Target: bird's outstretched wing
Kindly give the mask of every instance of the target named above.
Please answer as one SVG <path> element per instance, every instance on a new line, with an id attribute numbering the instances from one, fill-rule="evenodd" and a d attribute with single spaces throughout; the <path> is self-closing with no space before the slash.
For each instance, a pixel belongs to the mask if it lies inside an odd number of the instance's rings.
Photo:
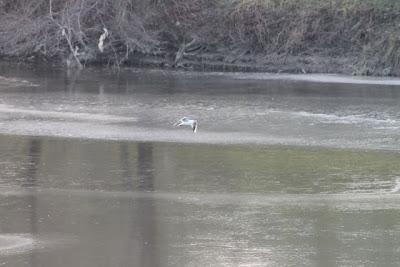
<path id="1" fill-rule="evenodd" d="M 179 125 L 187 122 L 188 122 L 189 119 L 187 117 L 183 117 L 177 121 L 174 125 L 175 126 L 181 126 Z"/>
<path id="2" fill-rule="evenodd" d="M 183 119 L 178 120 L 175 124 L 174 122 L 173 126 L 177 126 L 183 122 Z"/>

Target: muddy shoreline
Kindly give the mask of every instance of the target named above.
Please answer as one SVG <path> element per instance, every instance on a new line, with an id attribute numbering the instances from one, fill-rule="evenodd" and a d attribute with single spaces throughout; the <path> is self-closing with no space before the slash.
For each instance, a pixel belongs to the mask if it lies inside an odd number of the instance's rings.
<path id="1" fill-rule="evenodd" d="M 299 74 L 338 74 L 364 76 L 398 76 L 391 73 L 384 73 L 384 70 L 360 69 L 356 64 L 356 57 L 297 56 L 264 55 L 260 54 L 256 55 L 245 55 L 208 53 L 198 55 L 186 56 L 180 61 L 179 65 L 175 65 L 172 56 L 164 56 L 137 54 L 133 54 L 122 64 L 118 65 L 112 64 L 104 58 L 98 58 L 89 60 L 84 63 L 84 67 L 89 67 L 93 66 L 100 67 L 121 68 L 126 67 L 153 68 L 173 70 L 201 71 L 208 72 L 259 72 L 276 73 Z M 61 68 L 69 68 L 73 69 L 77 66 L 67 66 L 66 62 L 62 60 L 32 56 L 24 58 L 18 57 L 10 57 L 2 56 L 0 60 L 3 64 L 13 64 L 28 65 L 32 67 L 39 66 L 47 66 Z"/>
<path id="2" fill-rule="evenodd" d="M 366 75 L 359 72 L 354 64 L 355 60 L 351 58 L 338 58 L 314 56 L 299 56 L 259 55 L 237 56 L 234 54 L 219 54 L 213 53 L 187 57 L 183 58 L 178 67 L 173 65 L 173 61 L 167 58 L 151 56 L 140 56 L 129 61 L 125 66 L 129 66 L 138 67 L 142 66 L 147 67 L 190 70 L 201 71 L 236 72 L 257 72 L 280 73 L 288 73 L 292 74 L 301 73 L 331 73 L 353 75 Z M 378 72 L 369 71 L 367 75 L 386 76 Z"/>

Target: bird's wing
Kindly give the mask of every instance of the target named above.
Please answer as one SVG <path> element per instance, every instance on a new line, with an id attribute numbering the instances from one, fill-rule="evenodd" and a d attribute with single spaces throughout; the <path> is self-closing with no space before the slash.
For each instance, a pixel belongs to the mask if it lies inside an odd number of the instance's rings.
<path id="1" fill-rule="evenodd" d="M 174 126 L 178 126 L 181 122 L 182 124 L 182 119 L 179 120 L 172 125 Z"/>

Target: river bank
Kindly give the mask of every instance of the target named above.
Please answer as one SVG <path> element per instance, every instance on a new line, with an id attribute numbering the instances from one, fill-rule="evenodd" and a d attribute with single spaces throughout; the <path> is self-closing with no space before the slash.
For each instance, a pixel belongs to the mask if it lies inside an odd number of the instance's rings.
<path id="1" fill-rule="evenodd" d="M 174 66 L 172 60 L 164 57 L 141 55 L 126 62 L 126 66 L 141 67 L 147 67 L 173 69 L 193 70 L 198 71 L 237 72 L 257 72 L 302 74 L 309 73 L 331 73 L 351 75 L 363 75 L 388 76 L 388 74 L 363 70 L 364 74 L 354 66 L 356 58 L 338 58 L 314 56 L 305 56 L 273 55 L 260 54 L 252 55 L 239 55 L 233 52 L 227 51 L 226 53 L 212 54 L 209 53 L 189 56 L 183 58 L 178 66 Z"/>
<path id="2" fill-rule="evenodd" d="M 311 56 L 265 55 L 267 54 L 247 55 L 240 55 L 229 53 L 210 53 L 188 56 L 184 56 L 180 62 L 179 66 L 175 66 L 173 59 L 164 55 L 159 55 L 133 54 L 121 64 L 115 65 L 104 59 L 94 58 L 85 62 L 84 67 L 91 66 L 130 67 L 159 68 L 159 69 L 216 72 L 258 72 L 277 73 L 300 74 L 339 74 L 361 76 L 391 76 L 398 77 L 399 75 L 390 68 L 371 69 L 367 67 L 361 68 L 357 66 L 357 57 L 333 57 Z M 32 65 L 62 67 L 70 68 L 65 60 L 54 58 L 50 59 L 42 57 L 33 56 L 27 57 L 16 57 L 2 56 L 0 60 L 4 63 Z"/>
<path id="3" fill-rule="evenodd" d="M 166 68 L 213 71 L 253 71 L 282 73 L 336 73 L 353 75 L 400 76 L 400 40 L 398 32 L 400 5 L 397 1 L 357 0 L 299 0 L 227 0 L 223 1 L 205 0 L 130 1 L 88 0 L 84 1 L 42 0 L 29 3 L 19 1 L 1 1 L 0 6 L 0 59 L 21 62 L 41 62 L 47 64 L 82 68 L 89 65 L 130 66 L 145 66 Z"/>

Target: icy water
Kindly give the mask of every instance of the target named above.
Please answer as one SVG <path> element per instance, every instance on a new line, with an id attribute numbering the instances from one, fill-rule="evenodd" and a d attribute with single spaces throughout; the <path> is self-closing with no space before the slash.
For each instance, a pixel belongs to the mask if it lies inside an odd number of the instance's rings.
<path id="1" fill-rule="evenodd" d="M 207 74 L 142 70 L 124 70 L 119 73 L 104 70 L 88 69 L 79 74 L 60 71 L 20 69 L 0 66 L 0 266 L 85 266 L 89 267 L 108 266 L 399 266 L 400 257 L 400 81 L 391 79 L 363 79 L 328 75 Z M 171 125 L 183 115 L 192 115 L 200 121 L 199 132 L 194 135 L 189 128 L 175 128 Z"/>

